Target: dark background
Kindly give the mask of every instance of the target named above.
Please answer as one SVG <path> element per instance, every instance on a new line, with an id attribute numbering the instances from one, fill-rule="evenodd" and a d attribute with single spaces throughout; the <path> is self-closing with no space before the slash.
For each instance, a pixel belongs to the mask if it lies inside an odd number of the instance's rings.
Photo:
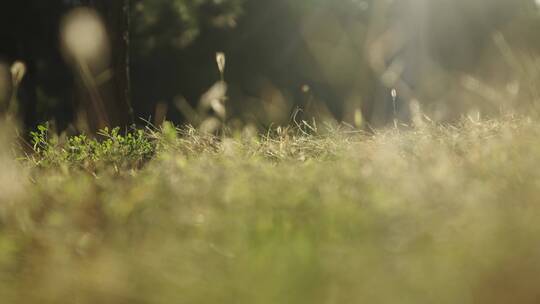
<path id="1" fill-rule="evenodd" d="M 404 121 L 410 120 L 409 101 L 417 100 L 425 114 L 439 121 L 451 120 L 472 112 L 490 115 L 519 111 L 534 113 L 537 107 L 537 69 L 539 14 L 534 0 L 442 0 L 438 1 L 418 0 L 397 1 L 325 0 L 225 0 L 221 1 L 155 0 L 133 0 L 129 2 L 130 35 L 130 95 L 137 123 L 145 124 L 140 118 L 152 120 L 158 104 L 166 105 L 166 118 L 177 123 L 190 122 L 190 115 L 176 105 L 181 98 L 196 109 L 200 98 L 220 77 L 215 60 L 215 52 L 225 52 L 227 60 L 225 79 L 228 85 L 227 120 L 262 127 L 290 122 L 292 113 L 299 107 L 301 118 L 353 122 L 359 110 L 369 125 L 382 126 L 396 117 Z M 16 0 L 0 4 L 0 55 L 5 61 L 22 60 L 29 66 L 19 98 L 23 110 L 23 120 L 28 127 L 52 119 L 63 129 L 71 123 L 79 103 L 74 82 L 75 77 L 61 54 L 58 35 L 61 17 L 76 6 L 95 7 L 104 17 L 109 29 L 117 18 L 127 17 L 112 4 L 119 1 Z M 389 92 L 397 87 L 398 95 L 395 106 Z M 113 31 L 110 38 L 114 41 L 122 33 Z"/>

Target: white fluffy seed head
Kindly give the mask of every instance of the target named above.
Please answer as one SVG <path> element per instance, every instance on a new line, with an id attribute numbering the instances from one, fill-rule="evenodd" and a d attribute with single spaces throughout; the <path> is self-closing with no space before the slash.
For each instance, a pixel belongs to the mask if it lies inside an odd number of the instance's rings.
<path id="1" fill-rule="evenodd" d="M 224 74 L 226 65 L 226 57 L 224 53 L 222 52 L 218 52 L 216 55 L 216 60 L 220 74 Z"/>
<path id="2" fill-rule="evenodd" d="M 77 8 L 68 13 L 63 19 L 61 27 L 61 38 L 65 53 L 72 59 L 89 63 L 98 62 L 108 57 L 109 49 L 108 34 L 102 19 L 95 10 L 88 8 Z"/>
<path id="3" fill-rule="evenodd" d="M 11 66 L 10 70 L 12 78 L 12 82 L 14 86 L 19 86 L 26 73 L 27 69 L 25 64 L 21 61 L 15 61 Z"/>

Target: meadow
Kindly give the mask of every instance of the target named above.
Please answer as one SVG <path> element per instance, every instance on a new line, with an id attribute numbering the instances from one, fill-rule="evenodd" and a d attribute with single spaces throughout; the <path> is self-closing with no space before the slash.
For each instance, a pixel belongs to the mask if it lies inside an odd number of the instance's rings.
<path id="1" fill-rule="evenodd" d="M 304 124 L 289 128 L 273 128 L 261 136 L 247 129 L 236 132 L 226 130 L 222 136 L 206 135 L 190 127 L 178 128 L 169 123 L 124 134 L 114 130 L 102 130 L 97 140 L 85 136 L 57 137 L 42 125 L 27 145 L 19 144 L 8 124 L 1 127 L 0 162 L 0 298 L 2 303 L 131 303 L 436 303 L 538 303 L 540 296 L 537 281 L 540 274 L 540 199 L 540 122 L 525 118 L 508 117 L 494 120 L 464 119 L 448 126 L 427 122 L 416 127 L 392 128 L 369 133 L 342 126 Z"/>

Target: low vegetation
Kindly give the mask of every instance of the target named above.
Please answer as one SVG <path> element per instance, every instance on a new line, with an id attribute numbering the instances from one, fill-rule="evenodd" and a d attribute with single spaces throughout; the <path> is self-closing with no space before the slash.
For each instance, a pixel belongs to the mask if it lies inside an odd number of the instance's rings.
<path id="1" fill-rule="evenodd" d="M 540 123 L 520 117 L 489 121 L 466 120 L 455 125 L 427 124 L 417 128 L 387 130 L 369 134 L 342 127 L 314 127 L 278 128 L 258 137 L 247 130 L 216 137 L 188 128 L 178 129 L 167 123 L 162 127 L 124 134 L 116 130 L 103 130 L 97 139 L 81 136 L 67 138 L 51 136 L 45 125 L 32 134 L 31 153 L 23 151 L 9 136 L 9 129 L 4 126 L 0 156 L 0 292 L 1 303 L 249 303 L 537 303 L 540 296 L 537 280 L 540 276 L 540 169 Z"/>

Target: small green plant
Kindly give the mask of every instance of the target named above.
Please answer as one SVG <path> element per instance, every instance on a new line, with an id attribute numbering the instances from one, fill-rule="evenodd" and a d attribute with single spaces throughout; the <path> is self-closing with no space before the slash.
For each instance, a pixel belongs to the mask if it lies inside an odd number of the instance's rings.
<path id="1" fill-rule="evenodd" d="M 142 130 L 133 130 L 120 135 L 120 128 L 116 128 L 110 129 L 106 128 L 99 131 L 96 138 L 91 138 L 84 134 L 70 137 L 61 142 L 58 136 L 50 134 L 48 124 L 38 126 L 37 131 L 31 132 L 32 145 L 34 152 L 32 158 L 36 164 L 40 166 L 61 165 L 66 165 L 84 168 L 104 168 L 111 167 L 117 170 L 120 168 L 137 168 L 149 160 L 154 153 L 155 146 L 150 137 Z"/>

